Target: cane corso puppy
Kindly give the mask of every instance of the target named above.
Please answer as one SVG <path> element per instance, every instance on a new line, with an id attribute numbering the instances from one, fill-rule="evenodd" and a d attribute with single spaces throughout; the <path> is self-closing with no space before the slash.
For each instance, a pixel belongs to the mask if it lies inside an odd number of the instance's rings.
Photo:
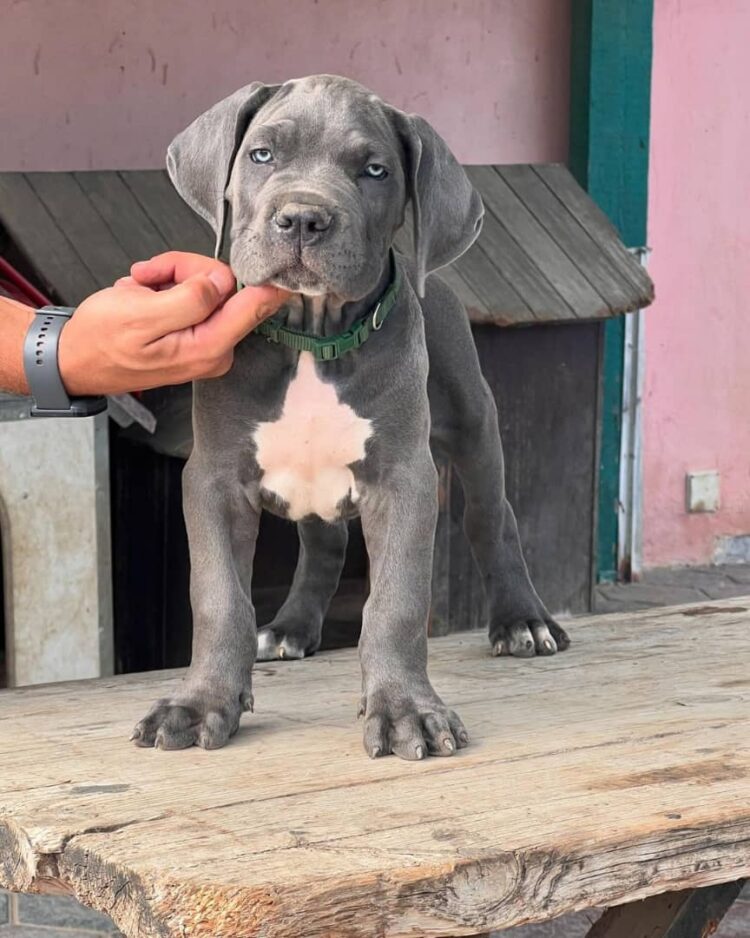
<path id="1" fill-rule="evenodd" d="M 495 655 L 553 654 L 570 643 L 535 593 L 524 562 L 515 517 L 505 495 L 503 458 L 494 399 L 481 373 L 466 314 L 452 291 L 432 272 L 452 262 L 470 247 L 480 231 L 484 207 L 447 145 L 423 118 L 402 113 L 350 79 L 322 75 L 272 85 L 250 83 L 200 116 L 172 142 L 167 157 L 170 176 L 185 201 L 211 224 L 241 284 L 272 283 L 295 293 L 264 334 L 253 333 L 237 347 L 233 368 L 222 378 L 196 382 L 194 390 L 194 447 L 184 473 L 184 509 L 190 544 L 194 636 L 191 668 L 172 698 L 158 700 L 133 733 L 139 745 L 222 747 L 237 729 L 242 711 L 252 707 L 251 672 L 255 660 L 310 655 L 319 647 L 323 619 L 341 573 L 347 538 L 347 519 L 360 515 L 369 556 L 371 583 L 360 643 L 365 749 L 372 756 L 394 753 L 406 760 L 453 753 L 469 741 L 463 723 L 435 692 L 427 674 L 427 634 L 438 482 L 430 444 L 445 451 L 460 475 L 466 497 L 465 527 L 487 592 L 490 643 Z M 260 513 L 264 509 L 297 522 L 302 549 L 290 594 L 273 623 L 258 633 L 251 596 L 251 574 Z M 409 210 L 415 255 L 409 263 L 390 248 Z"/>

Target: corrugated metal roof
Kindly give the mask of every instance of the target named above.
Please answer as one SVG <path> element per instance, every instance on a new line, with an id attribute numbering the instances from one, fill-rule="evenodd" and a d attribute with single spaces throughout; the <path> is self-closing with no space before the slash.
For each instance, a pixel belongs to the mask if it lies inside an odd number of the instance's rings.
<path id="1" fill-rule="evenodd" d="M 605 318 L 648 305 L 653 297 L 653 286 L 644 269 L 621 242 L 613 226 L 562 165 L 468 166 L 467 171 L 485 201 L 486 220 L 478 243 L 451 267 L 441 271 L 463 300 L 473 322 L 505 325 Z M 183 203 L 163 171 L 101 171 L 66 173 L 0 173 L 0 222 L 40 276 L 46 291 L 72 306 L 96 289 L 108 285 L 127 272 L 131 262 L 172 248 L 212 254 L 214 238 L 208 226 Z M 405 230 L 397 244 L 408 251 L 409 235 Z"/>

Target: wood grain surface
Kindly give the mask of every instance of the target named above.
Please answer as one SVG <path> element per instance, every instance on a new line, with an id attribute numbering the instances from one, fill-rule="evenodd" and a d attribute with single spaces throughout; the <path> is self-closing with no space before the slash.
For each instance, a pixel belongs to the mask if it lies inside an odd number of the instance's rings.
<path id="1" fill-rule="evenodd" d="M 734 880 L 750 872 L 750 607 L 750 597 L 704 605 L 571 621 L 572 647 L 566 654 L 528 661 L 490 658 L 485 636 L 469 632 L 431 640 L 431 670 L 435 686 L 460 713 L 473 736 L 472 746 L 454 757 L 407 764 L 392 757 L 370 762 L 362 750 L 356 715 L 360 675 L 354 651 L 328 653 L 306 661 L 264 664 L 255 671 L 256 713 L 245 717 L 237 738 L 224 750 L 168 752 L 136 749 L 128 740 L 129 731 L 153 698 L 168 692 L 180 672 L 150 674 L 0 693 L 0 884 L 24 891 L 69 890 L 88 905 L 109 913 L 127 936 L 189 936 L 286 938 L 469 935 L 597 905 L 617 904 L 657 893 Z"/>

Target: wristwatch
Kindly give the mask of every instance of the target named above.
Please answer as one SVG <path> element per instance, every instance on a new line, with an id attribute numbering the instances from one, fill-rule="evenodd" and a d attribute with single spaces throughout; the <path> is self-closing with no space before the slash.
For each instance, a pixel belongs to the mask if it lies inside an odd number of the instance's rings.
<path id="1" fill-rule="evenodd" d="M 30 415 L 44 417 L 86 417 L 98 414 L 107 409 L 107 397 L 69 397 L 60 375 L 58 360 L 59 337 L 63 329 L 76 310 L 70 307 L 46 306 L 37 310 L 27 333 L 24 344 L 24 369 L 33 400 Z"/>

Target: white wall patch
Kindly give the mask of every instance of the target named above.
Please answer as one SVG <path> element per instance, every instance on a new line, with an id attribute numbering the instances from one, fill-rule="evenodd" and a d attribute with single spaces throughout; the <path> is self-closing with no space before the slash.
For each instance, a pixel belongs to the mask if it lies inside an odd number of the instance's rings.
<path id="1" fill-rule="evenodd" d="M 720 506 L 720 476 L 718 470 L 707 470 L 709 471 L 689 472 L 686 476 L 686 506 L 689 513 L 716 512 Z"/>

